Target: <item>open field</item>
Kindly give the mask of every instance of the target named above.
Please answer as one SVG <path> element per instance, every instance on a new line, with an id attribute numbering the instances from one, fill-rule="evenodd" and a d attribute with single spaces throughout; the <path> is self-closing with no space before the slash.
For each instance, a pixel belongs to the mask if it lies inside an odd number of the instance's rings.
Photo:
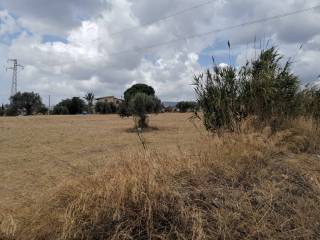
<path id="1" fill-rule="evenodd" d="M 33 199 L 37 198 L 49 188 L 53 187 L 62 182 L 65 178 L 69 178 L 91 174 L 100 168 L 120 154 L 129 154 L 138 150 L 142 147 L 136 134 L 128 131 L 133 125 L 132 119 L 121 119 L 116 115 L 96 115 L 94 116 L 44 116 L 32 117 L 0 118 L 0 191 L 0 209 L 14 212 L 18 205 L 27 203 Z M 180 148 L 186 148 L 195 143 L 199 134 L 188 119 L 191 115 L 184 114 L 153 115 L 151 125 L 157 126 L 159 130 L 144 134 L 149 146 L 164 152 L 175 151 Z"/>
<path id="2" fill-rule="evenodd" d="M 208 135 L 201 127 L 200 122 L 195 125 L 189 121 L 190 114 L 161 114 L 150 118 L 150 125 L 159 128 L 143 134 L 147 145 L 147 151 L 143 148 L 136 133 L 130 131 L 133 125 L 132 119 L 120 119 L 117 115 L 101 116 L 47 116 L 14 118 L 0 118 L 0 239 L 138 239 L 320 239 L 320 183 L 319 132 L 315 132 L 310 123 L 304 120 L 296 120 L 286 129 L 272 136 L 269 130 L 256 131 L 249 125 L 243 125 L 241 134 L 226 133 L 220 138 Z"/>

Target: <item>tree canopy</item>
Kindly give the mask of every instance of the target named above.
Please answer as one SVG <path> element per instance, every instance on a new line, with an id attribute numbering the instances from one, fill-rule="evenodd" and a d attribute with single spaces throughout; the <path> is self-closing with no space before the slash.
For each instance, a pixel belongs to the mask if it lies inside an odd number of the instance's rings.
<path id="1" fill-rule="evenodd" d="M 72 99 L 67 99 L 63 100 L 54 107 L 53 112 L 55 114 L 69 114 L 73 115 L 78 114 L 82 114 L 85 110 L 86 109 L 86 105 L 85 103 L 81 98 L 77 97 L 73 97 Z"/>
<path id="2" fill-rule="evenodd" d="M 106 102 L 97 102 L 95 106 L 95 112 L 101 114 L 109 114 L 116 113 L 117 111 L 117 106 L 115 104 Z"/>
<path id="3" fill-rule="evenodd" d="M 32 92 L 23 92 L 25 93 L 18 92 L 18 93 L 10 98 L 10 104 L 8 108 L 8 111 L 9 115 L 17 115 L 19 114 L 30 115 L 38 113 L 42 111 L 44 107 L 44 105 L 39 94 Z"/>
<path id="4" fill-rule="evenodd" d="M 125 101 L 119 106 L 119 110 L 118 112 L 121 117 L 126 117 L 133 116 L 135 121 L 135 126 L 142 129 L 148 127 L 147 118 L 148 120 L 148 114 L 153 113 L 159 113 L 162 107 L 161 101 L 155 96 L 155 91 L 152 87 L 145 84 L 136 84 L 130 88 L 125 91 L 124 95 Z"/>
<path id="5" fill-rule="evenodd" d="M 155 91 L 152 87 L 145 84 L 135 84 L 124 92 L 124 98 L 127 103 L 138 93 L 143 93 L 149 96 L 155 96 Z"/>

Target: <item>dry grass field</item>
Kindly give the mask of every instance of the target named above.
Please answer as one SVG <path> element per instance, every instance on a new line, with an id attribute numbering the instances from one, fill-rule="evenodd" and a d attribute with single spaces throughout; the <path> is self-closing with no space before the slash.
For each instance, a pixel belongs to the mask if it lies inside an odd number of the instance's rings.
<path id="1" fill-rule="evenodd" d="M 161 114 L 151 117 L 150 125 L 158 128 L 143 134 L 147 147 L 145 151 L 136 133 L 130 131 L 133 125 L 132 119 L 120 119 L 117 115 L 103 116 L 52 116 L 0 118 L 0 239 L 142 239 L 320 239 L 320 163 L 319 152 L 320 136 L 307 121 L 299 120 L 273 136 L 268 129 L 257 131 L 244 124 L 242 134 L 225 133 L 222 137 L 211 136 L 203 130 L 200 123 L 193 124 L 189 119 L 190 114 Z"/>
<path id="2" fill-rule="evenodd" d="M 88 175 L 96 171 L 119 155 L 124 154 L 130 154 L 141 150 L 141 144 L 137 135 L 129 131 L 133 124 L 132 119 L 121 119 L 116 115 L 98 115 L 88 116 L 51 116 L 0 118 L 0 197 L 0 209 L 12 212 L 21 204 L 25 204 L 45 193 L 49 188 L 53 187 L 67 179 L 74 177 Z M 165 152 L 170 152 L 189 147 L 199 139 L 199 135 L 188 119 L 191 115 L 183 114 L 154 115 L 150 123 L 160 129 L 144 134 L 149 147 Z"/>

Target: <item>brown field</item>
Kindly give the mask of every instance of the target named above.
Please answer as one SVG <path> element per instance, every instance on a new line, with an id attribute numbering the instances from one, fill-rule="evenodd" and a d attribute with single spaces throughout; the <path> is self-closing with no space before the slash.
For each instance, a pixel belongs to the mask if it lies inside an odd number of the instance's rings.
<path id="1" fill-rule="evenodd" d="M 320 136 L 307 120 L 295 120 L 285 129 L 271 136 L 270 129 L 254 130 L 249 122 L 243 125 L 241 134 L 226 133 L 221 137 L 211 136 L 203 130 L 199 121 L 195 125 L 189 120 L 190 114 L 161 114 L 151 117 L 150 124 L 156 128 L 143 134 L 147 147 L 145 151 L 136 133 L 130 130 L 133 125 L 132 119 L 120 119 L 117 115 L 103 116 L 52 116 L 0 118 L 0 239 L 36 239 L 40 240 L 67 239 L 320 239 L 320 159 L 319 155 Z"/>
<path id="2" fill-rule="evenodd" d="M 40 194 L 44 193 L 50 188 L 69 178 L 91 174 L 114 159 L 115 155 L 126 154 L 141 150 L 141 144 L 137 135 L 129 131 L 133 124 L 132 119 L 121 119 L 116 115 L 98 115 L 88 116 L 49 116 L 0 118 L 0 197 L 0 209 L 12 212 L 20 205 L 38 198 Z M 153 116 L 150 123 L 160 129 L 144 134 L 149 147 L 166 152 L 188 147 L 196 142 L 199 134 L 188 119 L 191 115 L 185 114 L 163 114 L 161 115 Z"/>

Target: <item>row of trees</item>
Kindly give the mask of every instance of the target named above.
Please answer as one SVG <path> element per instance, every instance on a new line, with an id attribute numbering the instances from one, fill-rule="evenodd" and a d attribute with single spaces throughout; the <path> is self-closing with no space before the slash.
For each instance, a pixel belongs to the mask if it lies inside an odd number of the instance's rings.
<path id="1" fill-rule="evenodd" d="M 71 115 L 87 113 L 109 114 L 118 112 L 121 117 L 126 117 L 133 116 L 137 128 L 146 128 L 148 125 L 148 114 L 160 112 L 163 107 L 160 100 L 155 96 L 155 92 L 153 88 L 144 84 L 136 84 L 124 92 L 125 99 L 123 103 L 119 105 L 115 105 L 114 103 L 104 102 L 97 102 L 94 106 L 94 93 L 87 93 L 84 98 L 76 97 L 63 100 L 54 107 L 52 111 L 49 111 L 42 102 L 41 97 L 35 93 L 18 93 L 14 96 L 10 98 L 10 105 L 2 105 L 0 108 L 0 116 L 8 116 L 27 115 L 42 114 L 67 115 Z"/>
<path id="2" fill-rule="evenodd" d="M 194 77 L 194 84 L 197 97 L 197 103 L 203 114 L 203 123 L 207 130 L 212 131 L 217 131 L 223 129 L 234 131 L 238 130 L 241 122 L 247 116 L 255 116 L 260 124 L 271 126 L 273 130 L 277 130 L 286 120 L 300 116 L 312 117 L 317 123 L 319 122 L 320 94 L 320 90 L 313 88 L 307 88 L 300 91 L 300 83 L 298 77 L 290 72 L 291 60 L 282 63 L 283 58 L 273 46 L 267 50 L 263 50 L 257 59 L 247 63 L 238 70 L 231 66 L 223 67 L 215 65 L 213 71 L 207 70 L 206 74 L 200 74 Z"/>
<path id="3" fill-rule="evenodd" d="M 102 102 L 98 102 L 95 106 L 93 105 L 94 99 L 94 95 L 91 93 L 87 94 L 84 98 L 88 102 L 86 103 L 81 97 L 75 97 L 68 99 L 63 100 L 59 103 L 50 111 L 43 103 L 41 98 L 39 94 L 32 92 L 26 92 L 22 93 L 18 92 L 18 93 L 10 98 L 10 104 L 5 105 L 1 105 L 0 110 L 0 116 L 10 116 L 27 115 L 46 114 L 65 115 L 69 115 L 88 113 L 109 114 L 118 112 L 118 107 L 112 103 Z"/>
<path id="4" fill-rule="evenodd" d="M 159 98 L 156 98 L 155 91 L 152 87 L 145 84 L 135 84 L 124 92 L 124 101 L 118 106 L 112 103 L 104 102 L 97 102 L 95 105 L 95 112 L 101 114 L 118 113 L 122 117 L 128 117 L 133 116 L 136 128 L 144 129 L 148 127 L 148 115 L 152 113 L 159 113 L 164 108 Z M 81 98 L 73 97 L 75 98 L 64 100 L 55 106 L 53 113 L 56 114 L 81 114 L 86 108 L 88 111 L 88 113 L 92 113 L 94 97 L 94 93 L 88 93 L 84 98 L 87 102 L 87 106 Z M 180 112 L 194 111 L 196 108 L 196 102 L 179 102 L 176 107 L 178 108 Z"/>
<path id="5" fill-rule="evenodd" d="M 115 103 L 103 102 L 97 102 L 94 106 L 94 95 L 93 93 L 89 93 L 83 98 L 88 101 L 87 102 L 87 103 L 82 99 L 78 97 L 74 97 L 70 99 L 67 99 L 63 100 L 55 106 L 52 112 L 53 114 L 58 115 L 70 115 L 87 113 L 92 114 L 92 113 L 101 114 L 111 114 L 116 113 L 119 111 L 119 107 L 114 104 Z"/>

